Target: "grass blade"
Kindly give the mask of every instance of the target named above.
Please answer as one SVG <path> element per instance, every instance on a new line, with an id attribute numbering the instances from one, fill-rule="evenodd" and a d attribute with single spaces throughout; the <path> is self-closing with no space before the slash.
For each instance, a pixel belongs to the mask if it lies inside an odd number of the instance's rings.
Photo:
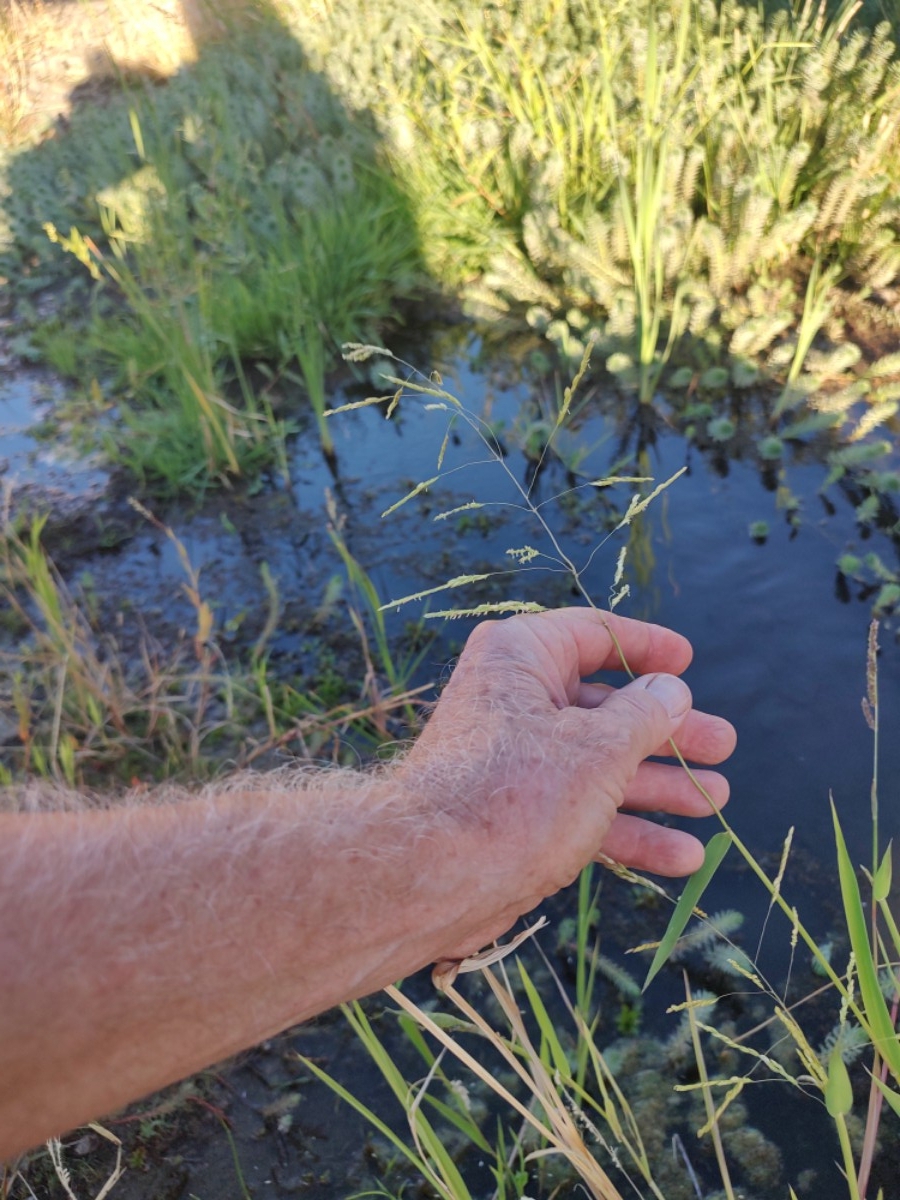
<path id="1" fill-rule="evenodd" d="M 690 919 L 699 900 L 725 856 L 732 842 L 731 834 L 724 831 L 713 836 L 706 847 L 703 865 L 689 880 L 677 904 L 665 933 L 661 940 L 642 987 L 642 992 L 646 990 L 671 953 L 674 946 Z"/>
<path id="2" fill-rule="evenodd" d="M 832 812 L 835 834 L 841 891 L 848 931 L 857 966 L 858 978 L 868 1030 L 877 1051 L 888 1065 L 895 1079 L 900 1080 L 900 1043 L 879 985 L 877 968 L 869 940 L 866 920 L 857 879 L 851 863 L 835 806 L 832 801 Z"/>

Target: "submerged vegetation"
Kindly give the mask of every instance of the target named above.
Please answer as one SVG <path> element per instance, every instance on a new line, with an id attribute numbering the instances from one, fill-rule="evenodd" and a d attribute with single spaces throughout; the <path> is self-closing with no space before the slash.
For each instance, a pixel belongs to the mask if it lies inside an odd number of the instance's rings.
<path id="1" fill-rule="evenodd" d="M 77 785 L 209 774 L 228 762 L 257 763 L 280 751 L 339 759 L 401 738 L 416 720 L 417 653 L 395 653 L 384 613 L 425 598 L 438 618 L 538 608 L 537 570 L 556 571 L 553 592 L 595 603 L 586 578 L 601 530 L 626 532 L 632 581 L 641 581 L 640 515 L 660 492 L 647 461 L 653 430 L 671 424 L 711 457 L 740 445 L 759 467 L 792 529 L 803 519 L 783 467 L 791 449 L 808 445 L 829 467 L 822 496 L 841 491 L 865 534 L 877 526 L 900 542 L 895 440 L 900 392 L 900 29 L 897 10 L 858 12 L 855 4 L 551 0 L 550 4 L 249 0 L 189 20 L 194 52 L 151 41 L 83 81 L 66 116 L 43 128 L 27 103 L 36 59 L 29 35 L 50 8 L 0 3 L 0 259 L 16 356 L 50 365 L 72 382 L 66 421 L 79 445 L 101 450 L 144 501 L 135 518 L 166 540 L 181 570 L 184 608 L 167 648 L 102 608 L 86 575 L 70 586 L 52 560 L 52 519 L 7 510 L 1 536 L 3 783 L 40 775 Z M 897 1033 L 899 936 L 889 901 L 892 851 L 879 843 L 876 779 L 866 906 L 835 818 L 843 923 L 830 952 L 792 895 L 790 836 L 777 872 L 765 872 L 726 823 L 667 925 L 664 899 L 648 881 L 628 878 L 656 941 L 637 948 L 654 976 L 666 961 L 684 971 L 674 1034 L 649 1027 L 640 970 L 599 953 L 595 879 L 582 876 L 575 914 L 560 921 L 555 963 L 523 950 L 515 965 L 475 963 L 469 987 L 440 979 L 453 1011 L 417 1002 L 415 985 L 389 993 L 407 1048 L 399 1051 L 391 1014 L 354 1004 L 345 1014 L 410 1121 L 412 1142 L 332 1079 L 386 1140 L 380 1195 L 422 1181 L 446 1199 L 553 1197 L 579 1179 L 591 1195 L 611 1200 L 628 1188 L 656 1197 L 773 1196 L 803 1181 L 770 1136 L 753 1127 L 761 1082 L 811 1094 L 833 1126 L 849 1198 L 874 1200 L 872 1168 L 896 1153 L 900 1082 Z M 463 424 L 510 482 L 516 507 L 534 520 L 537 545 L 509 547 L 506 565 L 434 561 L 406 597 L 380 602 L 332 503 L 326 533 L 347 578 L 352 646 L 336 664 L 320 634 L 342 597 L 333 577 L 287 626 L 277 574 L 259 562 L 258 612 L 224 620 L 173 525 L 151 514 L 164 501 L 275 488 L 293 498 L 291 441 L 309 431 L 333 466 L 336 410 L 374 403 L 396 417 L 421 400 L 450 422 L 432 478 L 409 482 L 386 511 L 429 498 L 431 519 L 486 534 L 501 515 L 477 497 L 443 510 L 434 495 Z M 575 379 L 505 427 L 467 411 L 436 373 L 426 378 L 387 351 L 417 319 L 437 313 L 478 321 L 485 342 L 502 341 L 536 376 Z M 702 892 L 727 850 L 741 855 L 770 898 L 758 945 L 736 945 L 742 914 L 701 912 Z M 577 424 L 601 385 L 615 393 L 625 426 L 639 431 L 603 480 L 585 475 Z M 558 507 L 589 503 L 594 542 L 577 563 L 530 487 L 553 458 L 567 482 Z M 854 547 L 838 557 L 839 586 L 864 588 L 878 617 L 900 608 L 900 569 Z M 303 673 L 277 664 L 279 627 L 305 630 L 316 646 Z M 779 981 L 768 978 L 762 941 L 780 922 L 791 963 Z M 508 470 L 504 440 L 514 439 L 530 466 L 524 486 Z M 877 742 L 878 700 L 874 633 L 866 710 Z M 627 595 L 624 550 L 611 583 L 610 607 Z M 16 1176 L 0 1174 L 0 1196 L 18 1196 Z M 463 1083 L 448 1067 L 454 1055 L 472 1075 Z M 326 1077 L 314 1054 L 303 1056 L 305 1071 Z M 769 525 L 753 520 L 749 536 L 764 542 Z M 488 1069 L 473 1045 L 499 1056 Z M 428 644 L 418 621 L 409 641 Z"/>

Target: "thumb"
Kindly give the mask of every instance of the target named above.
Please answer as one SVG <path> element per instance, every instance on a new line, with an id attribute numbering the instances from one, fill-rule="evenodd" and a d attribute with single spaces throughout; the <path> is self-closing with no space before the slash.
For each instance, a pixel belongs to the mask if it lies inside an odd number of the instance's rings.
<path id="1" fill-rule="evenodd" d="M 593 726 L 593 735 L 615 748 L 620 756 L 620 767 L 631 777 L 645 758 L 656 753 L 679 728 L 692 706 L 692 696 L 689 687 L 678 677 L 662 672 L 639 677 L 620 689 L 610 693 L 601 706 L 590 715 L 598 720 Z"/>

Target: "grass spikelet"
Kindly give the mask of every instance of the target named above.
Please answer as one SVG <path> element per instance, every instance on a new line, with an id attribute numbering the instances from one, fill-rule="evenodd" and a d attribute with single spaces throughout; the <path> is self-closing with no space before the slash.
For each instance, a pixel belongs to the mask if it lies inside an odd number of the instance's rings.
<path id="1" fill-rule="evenodd" d="M 425 613 L 425 619 L 457 619 L 465 617 L 474 617 L 511 615 L 529 613 L 538 613 L 546 611 L 546 607 L 535 602 L 512 600 L 498 602 L 484 603 L 471 608 L 445 610 Z"/>
<path id="2" fill-rule="evenodd" d="M 439 474 L 426 480 L 421 481 L 414 486 L 407 494 L 393 504 L 382 513 L 380 517 L 385 518 L 424 492 L 441 478 Z"/>
<path id="3" fill-rule="evenodd" d="M 432 595 L 451 589 L 477 583 L 492 577 L 495 573 L 482 573 L 457 576 L 434 588 L 426 589 L 380 605 L 379 610 L 383 612 L 400 607 L 412 602 L 424 599 Z"/>
<path id="4" fill-rule="evenodd" d="M 448 519 L 461 513 L 482 508 L 487 507 L 486 503 L 473 500 L 435 515 L 432 519 L 434 521 L 440 521 Z"/>

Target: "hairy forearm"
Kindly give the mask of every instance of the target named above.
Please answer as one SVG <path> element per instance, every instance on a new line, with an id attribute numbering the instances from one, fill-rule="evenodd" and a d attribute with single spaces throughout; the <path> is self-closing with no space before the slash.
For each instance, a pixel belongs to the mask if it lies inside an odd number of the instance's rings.
<path id="1" fill-rule="evenodd" d="M 439 862 L 429 848 L 437 833 L 433 806 L 427 818 L 416 796 L 405 791 L 402 769 L 369 777 L 345 773 L 253 782 L 174 803 L 121 810 L 0 815 L 0 895 L 6 933 L 0 952 L 7 985 L 0 1026 L 0 1159 L 186 1075 L 352 996 L 364 995 L 431 961 L 461 913 L 455 911 L 466 838 L 442 838 Z M 460 862 L 446 848 L 459 842 Z"/>
<path id="2" fill-rule="evenodd" d="M 671 676 L 690 662 L 690 645 L 672 632 L 609 615 L 576 608 L 477 627 L 427 727 L 405 758 L 374 774 L 244 776 L 189 799 L 153 794 L 154 803 L 107 810 L 41 812 L 28 791 L 19 796 L 22 811 L 0 817 L 0 1159 L 184 1076 L 344 1000 L 364 995 L 439 958 L 462 958 L 506 932 L 518 917 L 573 879 L 599 850 L 637 869 L 675 875 L 697 869 L 703 850 L 697 839 L 642 819 L 650 810 L 699 817 L 727 799 L 727 784 L 713 771 L 691 776 L 645 759 L 667 753 L 673 735 L 687 760 L 715 764 L 731 753 L 735 735 L 726 721 L 691 710 L 688 687 Z M 582 682 L 598 670 L 619 668 L 624 655 L 638 678 L 619 691 Z M 692 781 L 702 775 L 707 791 L 696 793 Z"/>

